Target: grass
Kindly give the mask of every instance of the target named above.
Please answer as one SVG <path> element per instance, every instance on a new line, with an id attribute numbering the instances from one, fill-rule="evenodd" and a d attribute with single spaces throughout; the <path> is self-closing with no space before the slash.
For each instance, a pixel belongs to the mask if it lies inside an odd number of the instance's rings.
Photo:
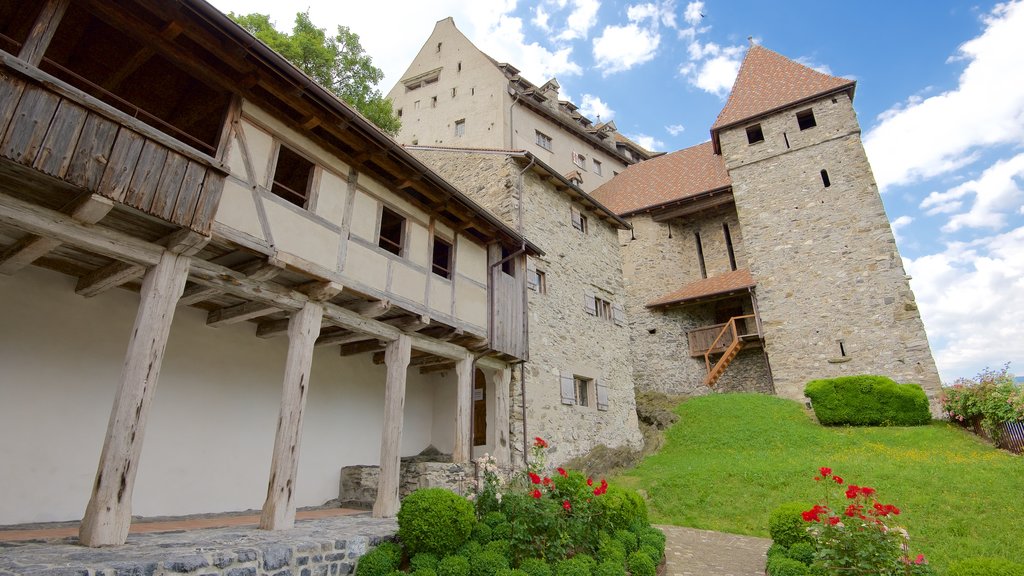
<path id="1" fill-rule="evenodd" d="M 976 556 L 991 556 L 1024 562 L 1024 458 L 994 449 L 954 425 L 940 422 L 918 427 L 823 428 L 812 421 L 797 402 L 756 394 L 732 394 L 697 397 L 676 407 L 681 420 L 668 430 L 666 446 L 617 478 L 617 483 L 646 491 L 652 522 L 767 537 L 767 517 L 773 508 L 786 501 L 806 502 L 809 508 L 823 497 L 822 487 L 812 479 L 820 466 L 829 466 L 847 482 L 876 488 L 882 501 L 898 505 L 904 513 L 898 518 L 910 533 L 913 553 L 923 553 L 942 574 L 951 561 Z"/>

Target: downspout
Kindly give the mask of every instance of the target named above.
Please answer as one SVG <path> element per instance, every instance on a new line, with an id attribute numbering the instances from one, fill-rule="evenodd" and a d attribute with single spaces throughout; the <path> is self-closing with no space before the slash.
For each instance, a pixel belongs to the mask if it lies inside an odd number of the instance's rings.
<path id="1" fill-rule="evenodd" d="M 509 150 L 515 149 L 514 140 L 515 136 L 514 127 L 514 120 L 513 109 L 521 97 L 521 94 L 510 86 L 509 89 L 509 94 L 515 96 L 509 108 L 509 119 L 510 139 Z"/>

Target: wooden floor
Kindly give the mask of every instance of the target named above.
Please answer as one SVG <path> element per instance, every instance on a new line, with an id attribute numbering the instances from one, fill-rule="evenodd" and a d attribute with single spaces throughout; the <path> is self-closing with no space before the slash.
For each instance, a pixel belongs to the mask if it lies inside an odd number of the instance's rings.
<path id="1" fill-rule="evenodd" d="M 211 528 L 236 527 L 240 526 L 253 527 L 259 524 L 259 514 L 227 514 L 198 517 L 172 518 L 150 521 L 144 520 L 132 523 L 129 533 L 151 533 L 181 531 Z M 68 524 L 62 522 L 59 526 L 24 529 L 6 529 L 0 526 L 0 542 L 7 542 L 33 540 L 48 540 L 72 537 L 77 537 L 79 529 L 78 523 Z M 296 514 L 296 520 L 310 520 L 334 517 L 368 514 L 366 510 L 339 508 L 327 508 L 325 509 L 299 510 Z"/>

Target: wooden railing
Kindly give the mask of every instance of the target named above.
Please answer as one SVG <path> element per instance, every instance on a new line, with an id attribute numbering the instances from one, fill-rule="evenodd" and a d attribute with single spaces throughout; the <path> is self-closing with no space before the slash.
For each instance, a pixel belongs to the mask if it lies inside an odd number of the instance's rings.
<path id="1" fill-rule="evenodd" d="M 729 324 L 729 322 L 699 328 L 686 332 L 691 357 L 702 357 L 709 352 L 713 354 L 723 353 L 733 341 L 729 333 L 715 344 L 721 333 Z M 757 333 L 756 323 L 753 315 L 735 317 L 738 336 L 752 335 Z"/>

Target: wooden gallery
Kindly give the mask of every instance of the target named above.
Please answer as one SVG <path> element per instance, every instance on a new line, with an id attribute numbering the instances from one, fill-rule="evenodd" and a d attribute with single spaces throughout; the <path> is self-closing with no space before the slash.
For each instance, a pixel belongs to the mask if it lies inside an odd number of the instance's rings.
<path id="1" fill-rule="evenodd" d="M 392 140 L 202 0 L 49 0 L 0 3 L 0 334 L 0 525 L 82 519 L 81 543 L 92 546 L 124 543 L 133 513 L 147 517 L 262 508 L 262 528 L 289 528 L 297 508 L 338 498 L 339 469 L 354 464 L 381 465 L 374 515 L 389 516 L 397 512 L 400 458 L 432 446 L 461 464 L 486 451 L 509 465 L 509 384 L 512 368 L 526 357 L 526 256 L 541 251 L 427 168 Z"/>

